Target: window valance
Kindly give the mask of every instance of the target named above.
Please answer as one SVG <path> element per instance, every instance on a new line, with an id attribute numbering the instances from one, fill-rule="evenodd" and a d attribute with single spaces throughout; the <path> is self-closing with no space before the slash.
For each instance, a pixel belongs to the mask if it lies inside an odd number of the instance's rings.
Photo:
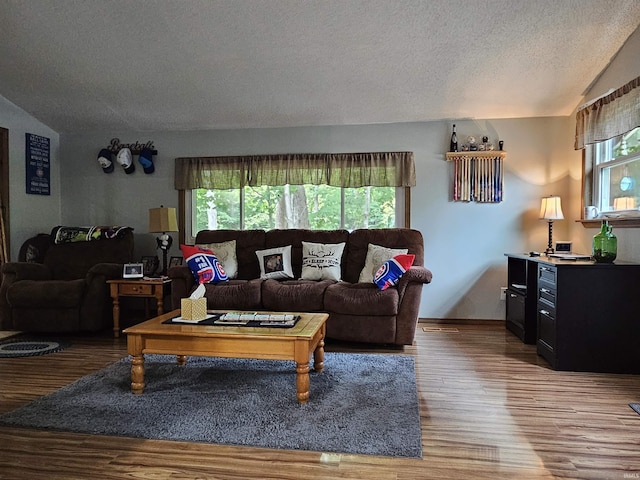
<path id="1" fill-rule="evenodd" d="M 628 132 L 640 125 L 640 77 L 638 77 L 623 86 L 588 105 L 578 110 L 576 114 L 575 150 L 582 149 L 586 145 L 609 139 Z"/>
<path id="2" fill-rule="evenodd" d="M 271 186 L 312 184 L 342 187 L 384 186 L 409 187 L 416 184 L 413 152 L 371 152 L 373 153 L 293 154 L 175 158 L 175 186 L 176 190 L 202 189 L 228 189 L 267 185 Z"/>

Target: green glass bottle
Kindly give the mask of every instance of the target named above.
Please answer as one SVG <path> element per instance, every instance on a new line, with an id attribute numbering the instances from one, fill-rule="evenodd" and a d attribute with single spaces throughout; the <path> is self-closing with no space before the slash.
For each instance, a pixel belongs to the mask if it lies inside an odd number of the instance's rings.
<path id="1" fill-rule="evenodd" d="M 611 263 L 616 259 L 617 253 L 617 237 L 612 232 L 612 228 L 605 219 L 602 223 L 600 232 L 593 237 L 593 245 L 592 254 L 595 261 L 599 263 Z"/>

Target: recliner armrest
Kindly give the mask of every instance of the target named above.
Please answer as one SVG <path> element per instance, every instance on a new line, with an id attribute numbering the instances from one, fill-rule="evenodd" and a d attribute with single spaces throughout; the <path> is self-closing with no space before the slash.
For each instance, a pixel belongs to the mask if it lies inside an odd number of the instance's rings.
<path id="1" fill-rule="evenodd" d="M 399 281 L 399 285 L 403 283 L 416 282 L 427 284 L 431 282 L 432 278 L 432 272 L 426 268 L 422 266 L 412 266 L 402 276 Z"/>
<path id="2" fill-rule="evenodd" d="M 2 264 L 1 271 L 3 275 L 3 282 L 5 277 L 12 278 L 12 281 L 29 280 L 49 280 L 52 278 L 52 274 L 49 268 L 43 264 L 24 262 L 10 262 Z"/>
<path id="3" fill-rule="evenodd" d="M 123 264 L 113 263 L 100 263 L 92 266 L 87 272 L 85 279 L 87 283 L 91 283 L 95 277 L 99 276 L 103 277 L 107 280 L 118 279 L 122 277 L 123 269 Z"/>
<path id="4" fill-rule="evenodd" d="M 411 266 L 402 276 L 399 280 L 397 285 L 400 301 L 402 302 L 406 288 L 411 283 L 416 283 L 427 284 L 431 282 L 432 278 L 432 272 L 423 266 Z"/>

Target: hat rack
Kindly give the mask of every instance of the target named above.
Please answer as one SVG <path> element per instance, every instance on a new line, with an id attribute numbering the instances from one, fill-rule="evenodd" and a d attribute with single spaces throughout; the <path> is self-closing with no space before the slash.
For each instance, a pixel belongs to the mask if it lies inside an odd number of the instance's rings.
<path id="1" fill-rule="evenodd" d="M 129 148 L 133 156 L 134 155 L 139 155 L 143 149 L 150 149 L 153 155 L 157 155 L 158 153 L 154 146 L 153 141 L 150 140 L 145 143 L 140 143 L 138 140 L 134 143 L 126 143 L 128 144 L 120 143 L 120 138 L 112 138 L 109 145 L 106 149 L 114 153 L 118 152 L 123 148 Z"/>

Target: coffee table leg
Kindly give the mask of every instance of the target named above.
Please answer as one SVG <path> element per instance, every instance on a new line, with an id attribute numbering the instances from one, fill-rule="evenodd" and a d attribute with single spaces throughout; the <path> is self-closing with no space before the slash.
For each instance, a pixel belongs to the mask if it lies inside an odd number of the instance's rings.
<path id="1" fill-rule="evenodd" d="M 297 398 L 299 403 L 306 403 L 309 397 L 309 385 L 310 387 L 309 370 L 310 370 L 308 361 L 305 363 L 297 363 L 297 369 L 296 367 L 297 377 L 296 381 L 297 389 Z"/>
<path id="2" fill-rule="evenodd" d="M 131 389 L 133 394 L 142 394 L 145 386 L 144 381 L 144 355 L 138 355 L 132 356 L 131 363 Z"/>
<path id="3" fill-rule="evenodd" d="M 177 355 L 177 364 L 180 365 L 185 365 L 187 360 L 187 356 L 183 355 Z"/>
<path id="4" fill-rule="evenodd" d="M 321 339 L 318 345 L 314 351 L 313 358 L 314 356 L 314 370 L 319 373 L 323 371 L 324 365 L 324 339 Z"/>

